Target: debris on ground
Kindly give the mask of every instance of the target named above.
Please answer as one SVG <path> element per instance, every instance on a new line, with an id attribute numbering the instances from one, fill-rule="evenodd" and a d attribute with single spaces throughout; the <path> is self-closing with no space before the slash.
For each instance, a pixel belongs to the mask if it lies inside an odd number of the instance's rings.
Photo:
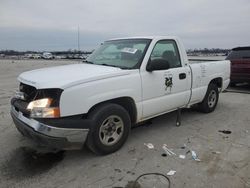
<path id="1" fill-rule="evenodd" d="M 220 132 L 224 134 L 229 134 L 233 133 L 229 130 L 221 130 L 217 131 Z"/>
<path id="2" fill-rule="evenodd" d="M 168 146 L 165 144 L 164 143 L 162 147 L 163 149 L 166 153 L 168 155 L 176 155 L 173 151 L 166 147 Z"/>
<path id="3" fill-rule="evenodd" d="M 149 172 L 151 173 L 146 173 L 142 174 L 139 176 L 133 181 L 129 181 L 127 185 L 126 184 L 125 188 L 141 188 L 146 187 L 140 183 L 142 183 L 141 181 L 139 184 L 139 180 L 141 179 L 144 180 L 149 178 L 146 178 L 146 176 L 157 176 L 165 178 L 167 180 L 168 186 L 163 186 L 166 187 L 170 188 L 171 184 L 170 178 L 164 174 L 157 172 Z M 171 171 L 168 172 L 170 173 L 166 175 L 174 175 L 176 171 L 171 170 Z M 152 186 L 155 187 L 157 186 Z M 151 181 L 152 183 L 152 180 Z"/>
<path id="4" fill-rule="evenodd" d="M 191 152 L 192 158 L 196 161 L 201 161 L 198 157 L 195 151 L 192 150 Z"/>
<path id="5" fill-rule="evenodd" d="M 171 170 L 166 174 L 169 176 L 171 176 L 175 174 L 177 172 L 173 170 Z"/>
<path id="6" fill-rule="evenodd" d="M 143 144 L 149 148 L 147 149 L 154 149 L 154 145 L 151 143 L 145 143 Z"/>
<path id="7" fill-rule="evenodd" d="M 184 155 L 179 155 L 179 158 L 184 159 L 187 157 Z"/>
<path id="8" fill-rule="evenodd" d="M 164 153 L 160 156 L 165 157 L 167 157 L 167 155 L 168 154 Z"/>

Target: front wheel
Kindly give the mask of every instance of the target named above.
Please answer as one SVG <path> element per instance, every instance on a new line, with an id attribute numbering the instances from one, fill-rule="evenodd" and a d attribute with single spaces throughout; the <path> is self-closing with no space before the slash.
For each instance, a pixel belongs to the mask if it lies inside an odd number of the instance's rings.
<path id="1" fill-rule="evenodd" d="M 215 109 L 216 108 L 219 97 L 218 87 L 214 84 L 210 83 L 212 84 L 209 84 L 206 94 L 203 100 L 199 105 L 198 107 L 201 112 L 208 113 L 213 112 Z"/>
<path id="2" fill-rule="evenodd" d="M 89 118 L 94 122 L 90 130 L 87 141 L 87 145 L 94 153 L 103 155 L 111 153 L 116 151 L 121 148 L 127 139 L 130 131 L 131 125 L 130 117 L 128 113 L 122 106 L 115 104 L 102 104 L 96 108 L 89 114 Z"/>

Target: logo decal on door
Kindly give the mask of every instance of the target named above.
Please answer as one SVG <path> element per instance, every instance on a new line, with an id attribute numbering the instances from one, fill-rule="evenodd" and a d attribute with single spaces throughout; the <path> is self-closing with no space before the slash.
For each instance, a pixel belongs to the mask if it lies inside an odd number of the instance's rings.
<path id="1" fill-rule="evenodd" d="M 173 84 L 172 79 L 172 75 L 170 74 L 171 75 L 166 75 L 165 78 L 165 87 L 166 85 L 165 90 L 170 92 L 171 92 L 171 91 Z"/>

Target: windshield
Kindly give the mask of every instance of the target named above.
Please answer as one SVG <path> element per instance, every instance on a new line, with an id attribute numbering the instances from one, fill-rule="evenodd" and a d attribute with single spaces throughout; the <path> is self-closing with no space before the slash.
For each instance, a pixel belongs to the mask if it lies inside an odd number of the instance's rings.
<path id="1" fill-rule="evenodd" d="M 234 50 L 232 51 L 231 51 L 229 55 L 228 55 L 226 59 L 229 60 L 244 59 L 250 59 L 250 50 Z"/>
<path id="2" fill-rule="evenodd" d="M 122 39 L 120 40 L 116 40 L 104 42 L 101 46 L 97 49 L 87 58 L 86 62 L 101 65 L 118 67 L 124 69 L 134 69 L 139 68 L 144 56 L 148 46 L 149 46 L 151 40 L 149 39 Z"/>

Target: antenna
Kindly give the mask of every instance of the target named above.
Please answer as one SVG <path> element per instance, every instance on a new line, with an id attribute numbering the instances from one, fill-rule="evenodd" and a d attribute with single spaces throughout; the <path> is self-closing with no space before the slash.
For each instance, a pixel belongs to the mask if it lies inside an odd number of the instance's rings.
<path id="1" fill-rule="evenodd" d="M 79 24 L 78 26 L 78 52 L 80 52 L 80 40 L 79 37 L 80 39 L 79 30 Z"/>

